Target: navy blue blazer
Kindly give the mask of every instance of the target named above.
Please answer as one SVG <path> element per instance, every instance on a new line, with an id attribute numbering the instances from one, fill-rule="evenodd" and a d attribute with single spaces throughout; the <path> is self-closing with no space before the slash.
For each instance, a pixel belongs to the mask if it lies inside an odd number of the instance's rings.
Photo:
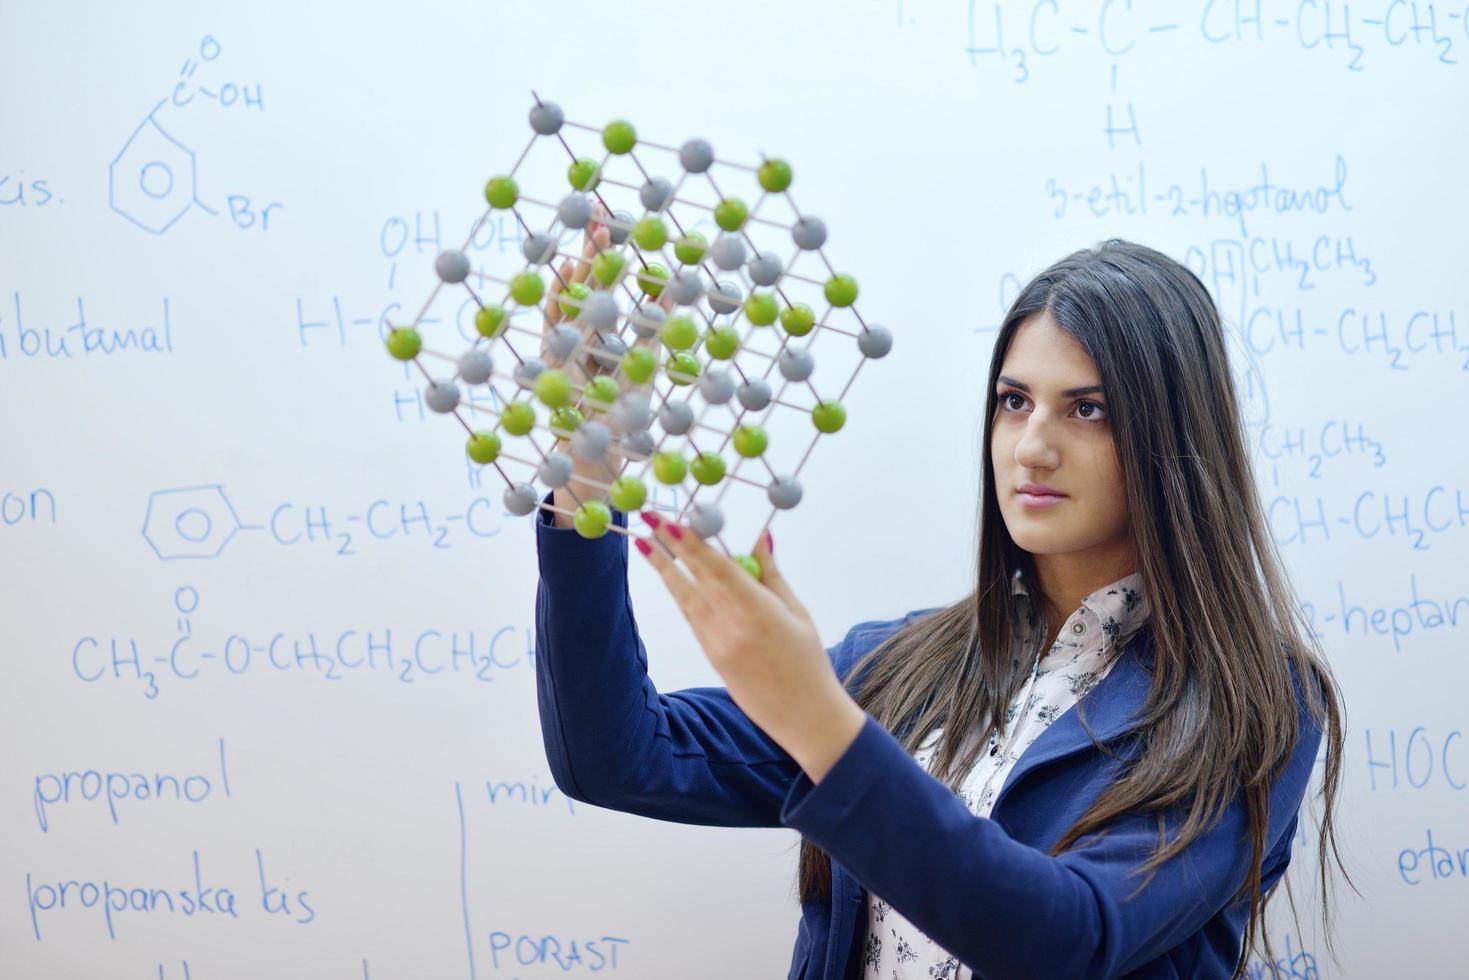
<path id="1" fill-rule="evenodd" d="M 1249 900 L 1229 901 L 1246 876 L 1250 855 L 1243 799 L 1235 799 L 1220 822 L 1162 867 L 1139 893 L 1133 871 L 1156 845 L 1157 815 L 1130 813 L 1054 857 L 1046 851 L 1119 774 L 1123 761 L 1141 748 L 1128 723 L 1149 692 L 1150 629 L 1139 630 L 1107 675 L 1031 744 L 1009 775 L 988 818 L 976 817 L 953 791 L 922 768 L 870 714 L 855 740 L 818 784 L 741 711 L 722 686 L 658 692 L 647 675 L 647 654 L 636 625 L 626 583 L 628 540 L 615 532 L 592 540 L 551 524 L 544 509 L 535 519 L 540 577 L 536 595 L 536 679 L 543 742 L 555 783 L 567 796 L 593 805 L 691 825 L 793 828 L 832 857 L 831 898 L 804 902 L 787 980 L 845 980 L 858 976 L 867 886 L 981 978 L 1229 977 L 1239 956 Z M 1261 887 L 1273 886 L 1289 864 L 1293 834 L 1321 736 L 1302 700 L 1300 739 L 1271 790 Z M 838 675 L 886 636 L 936 607 L 892 619 L 860 622 L 827 652 Z M 1079 706 L 1093 735 L 1111 751 L 1101 751 L 1083 728 Z M 626 514 L 613 510 L 614 522 L 626 528 Z M 1168 813 L 1170 837 L 1179 822 Z"/>

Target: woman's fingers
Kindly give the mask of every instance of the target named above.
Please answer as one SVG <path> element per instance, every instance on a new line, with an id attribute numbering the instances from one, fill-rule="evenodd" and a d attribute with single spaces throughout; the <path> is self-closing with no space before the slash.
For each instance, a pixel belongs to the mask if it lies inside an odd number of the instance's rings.
<path id="1" fill-rule="evenodd" d="M 594 203 L 591 217 L 585 229 L 582 242 L 582 259 L 577 265 L 575 281 L 584 282 L 588 277 L 591 267 L 591 260 L 601 248 L 610 243 L 610 230 L 599 219 L 607 214 L 601 203 Z"/>
<path id="2" fill-rule="evenodd" d="M 641 515 L 645 523 L 654 528 L 657 538 L 665 544 L 676 558 L 681 559 L 702 592 L 711 600 L 721 596 L 737 596 L 755 583 L 747 571 L 704 541 L 688 527 L 668 520 L 651 510 L 643 510 Z"/>
<path id="3" fill-rule="evenodd" d="M 792 612 L 802 619 L 812 622 L 809 612 L 796 596 L 777 566 L 773 558 L 773 541 L 768 530 L 760 536 L 751 554 L 761 566 L 761 583 L 777 595 Z"/>
<path id="4" fill-rule="evenodd" d="M 568 259 L 561 264 L 559 277 L 553 276 L 548 289 L 544 307 L 545 319 L 544 327 L 547 331 L 560 322 L 563 317 L 559 306 L 558 297 L 563 288 L 563 282 L 570 282 L 573 266 L 572 260 Z"/>
<path id="5" fill-rule="evenodd" d="M 702 623 L 705 617 L 705 605 L 707 600 L 695 582 L 669 551 L 665 542 L 656 535 L 650 541 L 633 534 L 633 540 L 640 552 L 649 559 L 671 593 L 686 618 L 691 624 Z"/>

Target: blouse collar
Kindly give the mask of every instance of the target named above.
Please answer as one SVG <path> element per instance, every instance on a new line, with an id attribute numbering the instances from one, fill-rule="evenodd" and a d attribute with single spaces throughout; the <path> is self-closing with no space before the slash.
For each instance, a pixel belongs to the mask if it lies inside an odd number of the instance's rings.
<path id="1" fill-rule="evenodd" d="M 1105 638 L 1103 650 L 1127 641 L 1148 619 L 1150 608 L 1140 572 L 1134 572 L 1096 590 L 1081 600 L 1080 613 L 1095 626 L 1102 630 Z M 1021 571 L 1017 568 L 1012 576 L 1012 596 L 1031 597 L 1022 580 Z M 1019 608 L 1028 605 L 1016 602 L 1017 614 L 1029 611 Z"/>

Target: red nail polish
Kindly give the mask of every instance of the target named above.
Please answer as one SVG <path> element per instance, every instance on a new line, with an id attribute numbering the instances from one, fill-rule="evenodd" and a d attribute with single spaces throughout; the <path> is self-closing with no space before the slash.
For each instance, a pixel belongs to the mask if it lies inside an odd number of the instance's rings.
<path id="1" fill-rule="evenodd" d="M 767 528 L 766 535 L 767 550 L 773 555 L 773 536 Z"/>
<path id="2" fill-rule="evenodd" d="M 667 526 L 668 533 L 676 540 L 682 540 L 683 536 L 683 531 L 681 527 L 675 523 L 669 523 Z"/>
<path id="3" fill-rule="evenodd" d="M 651 546 L 644 540 L 640 538 L 635 538 L 635 544 L 639 551 L 646 557 L 650 555 L 651 551 Z"/>
<path id="4" fill-rule="evenodd" d="M 656 529 L 660 524 L 660 519 L 656 513 L 650 510 L 644 510 L 639 513 L 645 523 Z"/>

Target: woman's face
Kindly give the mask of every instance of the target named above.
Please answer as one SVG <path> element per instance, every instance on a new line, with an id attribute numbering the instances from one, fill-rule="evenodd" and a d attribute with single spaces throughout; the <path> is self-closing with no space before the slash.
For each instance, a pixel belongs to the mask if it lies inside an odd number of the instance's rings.
<path id="1" fill-rule="evenodd" d="M 1030 317 L 1017 329 L 1006 353 L 997 384 L 998 403 L 992 431 L 991 450 L 999 508 L 1015 544 L 1036 556 L 1040 566 L 1053 564 L 1040 556 L 1066 556 L 1095 571 L 1119 570 L 1118 576 L 1129 573 L 1136 554 L 1106 400 L 1094 365 L 1077 340 L 1058 326 L 1048 311 Z M 1047 486 L 1065 495 L 1046 506 L 1034 506 L 1018 493 L 1026 482 Z"/>

